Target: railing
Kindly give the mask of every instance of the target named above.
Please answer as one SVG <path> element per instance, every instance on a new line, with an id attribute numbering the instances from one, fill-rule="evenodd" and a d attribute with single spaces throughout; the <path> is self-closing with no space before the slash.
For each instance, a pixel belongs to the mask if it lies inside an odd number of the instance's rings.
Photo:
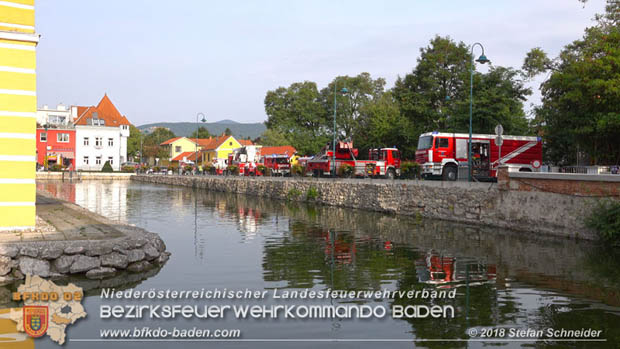
<path id="1" fill-rule="evenodd" d="M 560 173 L 590 174 L 618 174 L 619 172 L 618 166 L 557 166 L 551 166 L 549 172 Z"/>

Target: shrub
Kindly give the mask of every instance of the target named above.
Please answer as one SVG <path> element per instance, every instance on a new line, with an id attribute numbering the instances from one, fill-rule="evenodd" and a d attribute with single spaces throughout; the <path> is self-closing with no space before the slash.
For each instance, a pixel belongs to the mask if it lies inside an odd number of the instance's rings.
<path id="1" fill-rule="evenodd" d="M 215 174 L 215 167 L 211 164 L 207 164 L 209 165 L 206 165 L 204 169 L 206 173 L 211 174 Z"/>
<path id="2" fill-rule="evenodd" d="M 401 178 L 406 179 L 410 179 L 419 178 L 421 173 L 421 168 L 420 164 L 414 161 L 405 161 L 401 163 Z"/>
<path id="3" fill-rule="evenodd" d="M 162 170 L 161 169 L 159 166 L 155 166 L 154 168 L 153 166 L 153 172 L 158 173 Z"/>
<path id="4" fill-rule="evenodd" d="M 588 227 L 596 231 L 602 241 L 610 244 L 616 247 L 620 247 L 620 201 L 600 201 L 593 210 L 590 216 L 586 218 L 585 222 Z"/>
<path id="5" fill-rule="evenodd" d="M 256 168 L 256 171 L 261 174 L 264 175 L 265 175 L 266 170 L 267 168 L 266 166 L 262 164 L 258 164 Z"/>
<path id="6" fill-rule="evenodd" d="M 171 163 L 168 167 L 168 170 L 172 171 L 174 175 L 175 174 L 178 172 L 178 167 L 179 169 L 178 165 L 172 164 Z"/>
<path id="7" fill-rule="evenodd" d="M 238 175 L 239 173 L 239 167 L 235 165 L 231 165 L 227 167 L 230 174 L 234 175 Z"/>
<path id="8" fill-rule="evenodd" d="M 299 189 L 293 188 L 292 188 L 288 191 L 287 196 L 287 200 L 295 200 L 299 198 L 302 194 L 302 193 Z"/>
<path id="9" fill-rule="evenodd" d="M 126 173 L 131 173 L 135 172 L 135 167 L 133 166 L 123 166 L 121 170 Z"/>
<path id="10" fill-rule="evenodd" d="M 318 189 L 314 187 L 310 187 L 307 192 L 306 195 L 306 199 L 310 201 L 313 201 L 317 199 L 319 195 L 319 193 Z"/>
<path id="11" fill-rule="evenodd" d="M 304 167 L 298 164 L 294 164 L 291 168 L 291 175 L 298 176 L 304 176 L 306 171 Z"/>
<path id="12" fill-rule="evenodd" d="M 62 171 L 63 168 L 61 164 L 54 164 L 50 167 L 49 168 L 50 170 L 56 172 Z"/>
<path id="13" fill-rule="evenodd" d="M 353 175 L 354 167 L 348 164 L 342 164 L 338 169 L 338 171 L 337 172 L 339 177 L 350 177 Z"/>
<path id="14" fill-rule="evenodd" d="M 101 172 L 113 172 L 113 169 L 109 161 L 106 161 L 103 167 L 102 168 Z"/>
<path id="15" fill-rule="evenodd" d="M 142 164 L 141 166 L 140 164 L 140 169 L 142 173 L 143 173 L 149 170 L 149 166 L 148 166 L 144 164 Z"/>
<path id="16" fill-rule="evenodd" d="M 189 173 L 191 173 L 193 170 L 193 166 L 189 165 L 184 166 L 184 172 Z"/>

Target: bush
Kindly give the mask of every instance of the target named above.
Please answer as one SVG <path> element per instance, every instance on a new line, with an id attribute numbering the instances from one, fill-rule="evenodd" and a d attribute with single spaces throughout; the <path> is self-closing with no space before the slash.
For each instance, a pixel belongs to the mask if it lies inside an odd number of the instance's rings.
<path id="1" fill-rule="evenodd" d="M 161 169 L 159 166 L 155 166 L 154 168 L 153 166 L 153 172 L 158 173 L 162 170 Z"/>
<path id="2" fill-rule="evenodd" d="M 592 212 L 590 216 L 586 218 L 585 222 L 588 227 L 596 231 L 603 242 L 608 243 L 616 247 L 620 247 L 620 201 L 610 201 L 603 201 L 599 202 Z"/>
<path id="3" fill-rule="evenodd" d="M 179 169 L 178 165 L 172 164 L 171 164 L 168 166 L 168 170 L 173 172 L 173 174 L 179 173 L 178 172 L 178 167 Z"/>
<path id="4" fill-rule="evenodd" d="M 216 170 L 214 166 L 211 164 L 207 164 L 209 165 L 206 165 L 204 169 L 206 173 L 211 174 L 215 174 L 215 170 Z"/>
<path id="5" fill-rule="evenodd" d="M 401 163 L 401 178 L 406 179 L 410 179 L 419 178 L 421 173 L 421 168 L 420 164 L 414 161 L 405 161 Z"/>
<path id="6" fill-rule="evenodd" d="M 258 164 L 256 167 L 257 174 L 258 173 L 259 173 L 263 175 L 265 175 L 265 172 L 267 168 L 266 166 L 262 164 Z"/>
<path id="7" fill-rule="evenodd" d="M 140 170 L 143 174 L 144 173 L 149 170 L 149 166 L 148 166 L 144 164 L 143 164 L 141 165 L 140 166 Z"/>
<path id="8" fill-rule="evenodd" d="M 135 167 L 133 166 L 123 166 L 121 170 L 123 172 L 127 173 L 131 173 L 135 172 Z"/>
<path id="9" fill-rule="evenodd" d="M 113 169 L 109 161 L 106 161 L 103 167 L 102 166 L 101 172 L 113 172 Z"/>
<path id="10" fill-rule="evenodd" d="M 191 173 L 193 170 L 193 166 L 191 165 L 185 165 L 183 169 L 185 173 Z"/>
<path id="11" fill-rule="evenodd" d="M 295 200 L 299 198 L 302 194 L 302 193 L 299 189 L 293 188 L 289 190 L 287 194 L 287 200 Z"/>
<path id="12" fill-rule="evenodd" d="M 306 195 L 306 199 L 310 201 L 313 201 L 317 199 L 319 195 L 319 193 L 318 189 L 314 187 L 310 187 L 307 192 Z"/>
<path id="13" fill-rule="evenodd" d="M 235 165 L 230 165 L 229 167 L 228 165 L 228 170 L 231 175 L 238 175 L 239 173 L 239 167 Z"/>
<path id="14" fill-rule="evenodd" d="M 345 163 L 346 164 L 342 164 L 338 169 L 337 173 L 339 177 L 352 177 L 354 169 L 353 166 L 350 165 Z"/>
<path id="15" fill-rule="evenodd" d="M 52 171 L 57 172 L 62 171 L 63 168 L 61 164 L 53 164 L 50 168 L 49 166 L 50 171 Z"/>
<path id="16" fill-rule="evenodd" d="M 298 164 L 294 164 L 291 168 L 291 175 L 298 176 L 304 176 L 306 171 L 304 167 Z"/>

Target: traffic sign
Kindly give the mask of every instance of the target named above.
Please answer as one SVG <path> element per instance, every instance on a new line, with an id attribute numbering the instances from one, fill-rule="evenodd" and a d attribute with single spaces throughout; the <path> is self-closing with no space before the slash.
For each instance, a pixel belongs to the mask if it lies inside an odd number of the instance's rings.
<path id="1" fill-rule="evenodd" d="M 499 136 L 501 136 L 502 135 L 504 130 L 503 131 L 503 126 L 500 124 L 498 124 L 495 128 L 495 134 Z"/>
<path id="2" fill-rule="evenodd" d="M 496 145 L 501 147 L 503 143 L 503 137 L 500 135 L 499 135 L 495 137 L 495 143 Z"/>

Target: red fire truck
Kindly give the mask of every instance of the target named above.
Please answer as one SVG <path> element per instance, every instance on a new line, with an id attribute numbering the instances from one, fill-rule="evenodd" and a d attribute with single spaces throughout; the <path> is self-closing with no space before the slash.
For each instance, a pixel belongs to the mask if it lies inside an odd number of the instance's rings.
<path id="1" fill-rule="evenodd" d="M 289 176 L 291 173 L 291 169 L 290 158 L 288 154 L 270 154 L 272 155 L 267 155 L 263 157 L 264 166 L 271 170 L 272 175 L 277 176 Z"/>
<path id="2" fill-rule="evenodd" d="M 354 148 L 352 142 L 336 142 L 335 168 L 336 170 L 345 164 L 353 167 L 353 171 L 352 176 L 364 176 L 373 177 L 384 176 L 387 178 L 394 178 L 400 175 L 400 153 L 398 149 L 394 148 L 369 149 L 369 160 L 357 160 L 358 149 Z M 324 175 L 331 175 L 332 171 L 334 167 L 332 162 L 333 158 L 333 153 L 329 144 L 322 149 L 321 153 L 308 160 L 306 168 L 313 176 L 318 177 Z"/>
<path id="3" fill-rule="evenodd" d="M 539 171 L 542 163 L 542 145 L 540 137 L 520 136 L 502 136 L 503 143 L 500 147 L 496 143 L 496 135 L 484 134 L 472 134 L 472 176 L 481 180 L 495 179 L 497 175 L 497 169 L 499 165 L 507 165 L 510 171 L 523 171 L 532 172 Z M 416 160 L 422 167 L 422 177 L 440 176 L 445 180 L 455 181 L 460 176 L 467 176 L 468 166 L 468 160 L 469 134 L 430 132 L 420 135 L 416 156 Z"/>
<path id="4" fill-rule="evenodd" d="M 228 165 L 234 165 L 238 167 L 240 176 L 245 176 L 262 175 L 258 170 L 257 172 L 258 158 L 258 152 L 261 146 L 250 145 L 252 146 L 245 146 L 234 150 L 229 154 L 228 161 Z"/>

